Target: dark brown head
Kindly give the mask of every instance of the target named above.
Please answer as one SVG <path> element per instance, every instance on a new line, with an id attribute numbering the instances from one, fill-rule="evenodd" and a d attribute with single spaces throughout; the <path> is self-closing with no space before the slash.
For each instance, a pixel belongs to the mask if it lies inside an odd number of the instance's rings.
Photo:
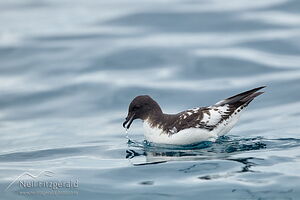
<path id="1" fill-rule="evenodd" d="M 160 107 L 157 102 L 153 100 L 150 96 L 146 95 L 140 95 L 142 96 L 138 96 L 133 99 L 129 106 L 128 113 L 128 114 L 124 123 L 123 122 L 123 127 L 128 129 L 133 121 L 133 120 L 137 119 L 141 119 L 144 120 L 150 117 L 151 115 L 156 114 L 161 114 L 162 112 Z"/>

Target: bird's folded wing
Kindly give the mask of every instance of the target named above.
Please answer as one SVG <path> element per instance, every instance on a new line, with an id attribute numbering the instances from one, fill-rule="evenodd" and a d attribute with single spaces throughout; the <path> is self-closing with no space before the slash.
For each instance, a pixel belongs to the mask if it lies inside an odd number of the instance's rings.
<path id="1" fill-rule="evenodd" d="M 227 104 L 220 106 L 214 106 L 199 108 L 188 110 L 181 113 L 180 114 L 178 121 L 177 120 L 176 124 L 177 131 L 178 131 L 189 128 L 201 128 L 209 130 L 212 130 L 219 124 L 224 120 L 225 120 L 235 111 L 234 107 Z"/>

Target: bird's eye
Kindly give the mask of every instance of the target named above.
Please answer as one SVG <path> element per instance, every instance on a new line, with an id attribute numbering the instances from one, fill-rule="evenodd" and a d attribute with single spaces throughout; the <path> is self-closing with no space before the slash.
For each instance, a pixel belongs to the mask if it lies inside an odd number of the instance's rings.
<path id="1" fill-rule="evenodd" d="M 140 108 L 137 106 L 135 106 L 131 109 L 134 111 L 138 110 Z"/>

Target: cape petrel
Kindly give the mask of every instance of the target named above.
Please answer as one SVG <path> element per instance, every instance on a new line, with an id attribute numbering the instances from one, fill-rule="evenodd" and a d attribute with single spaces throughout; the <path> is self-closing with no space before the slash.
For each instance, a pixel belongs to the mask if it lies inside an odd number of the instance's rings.
<path id="1" fill-rule="evenodd" d="M 254 98 L 263 93 L 264 92 L 256 92 L 266 86 L 262 86 L 233 96 L 218 102 L 214 105 L 206 107 L 202 107 L 191 109 L 175 114 L 164 114 L 158 103 L 149 96 L 145 95 L 138 96 L 133 99 L 129 106 L 128 114 L 126 120 L 123 124 L 124 128 L 129 129 L 131 124 L 136 119 L 143 119 L 145 132 L 144 133 L 145 139 L 150 142 L 162 144 L 187 145 L 197 143 L 203 141 L 215 141 L 218 137 L 223 135 L 230 131 L 232 127 L 236 124 L 242 112 Z"/>

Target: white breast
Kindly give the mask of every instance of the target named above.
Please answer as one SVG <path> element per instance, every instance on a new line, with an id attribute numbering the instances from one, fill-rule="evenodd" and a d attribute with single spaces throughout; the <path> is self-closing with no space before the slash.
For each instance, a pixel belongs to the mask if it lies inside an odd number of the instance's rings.
<path id="1" fill-rule="evenodd" d="M 152 128 L 147 121 L 144 121 L 144 135 L 146 140 L 150 142 L 161 144 L 185 145 L 188 144 L 198 143 L 202 141 L 215 141 L 218 137 L 213 131 L 209 131 L 205 129 L 195 128 L 191 128 L 182 130 L 174 134 L 169 135 L 169 134 L 164 133 L 161 129 L 157 128 Z"/>

